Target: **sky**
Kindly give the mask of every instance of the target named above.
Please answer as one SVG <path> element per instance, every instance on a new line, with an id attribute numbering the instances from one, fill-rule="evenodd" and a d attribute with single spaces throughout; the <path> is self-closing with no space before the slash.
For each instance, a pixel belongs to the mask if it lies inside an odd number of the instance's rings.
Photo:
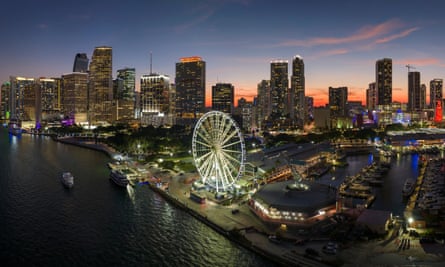
<path id="1" fill-rule="evenodd" d="M 412 70 L 421 72 L 421 82 L 426 84 L 429 95 L 429 81 L 436 78 L 445 79 L 445 1 L 439 0 L 414 1 L 410 0 L 337 1 L 325 0 L 298 1 L 294 0 L 172 0 L 154 1 L 76 0 L 15 0 L 2 3 L 2 14 L 0 18 L 0 82 L 9 81 L 9 76 L 40 77 L 59 77 L 63 74 L 71 72 L 76 53 L 86 53 L 90 59 L 95 47 L 104 45 L 113 47 L 113 72 L 115 78 L 117 69 L 128 67 L 136 67 L 137 83 L 142 75 L 149 73 L 150 52 L 152 57 L 153 72 L 169 75 L 174 83 L 175 65 L 181 57 L 201 56 L 206 63 L 206 92 L 208 104 L 211 93 L 211 86 L 219 82 L 233 83 L 235 90 L 235 99 L 243 97 L 250 101 L 257 92 L 257 84 L 264 79 L 270 79 L 270 61 L 278 59 L 287 60 L 291 63 L 294 56 L 299 54 L 305 62 L 306 95 L 314 97 L 315 105 L 324 105 L 327 101 L 328 87 L 348 86 L 348 99 L 365 101 L 366 89 L 370 83 L 375 81 L 375 61 L 384 58 L 393 58 L 393 101 L 407 102 L 407 64 L 413 66 Z"/>

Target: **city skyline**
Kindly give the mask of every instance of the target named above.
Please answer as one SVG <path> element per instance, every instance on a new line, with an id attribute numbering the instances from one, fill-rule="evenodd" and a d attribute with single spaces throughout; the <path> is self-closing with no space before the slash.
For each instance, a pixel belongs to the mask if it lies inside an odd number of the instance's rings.
<path id="1" fill-rule="evenodd" d="M 78 1 L 61 5 L 55 1 L 24 1 L 5 4 L 1 24 L 7 26 L 0 29 L 1 36 L 7 36 L 0 49 L 0 82 L 9 81 L 9 76 L 40 77 L 58 77 L 71 72 L 76 53 L 86 53 L 90 61 L 94 48 L 98 46 L 109 46 L 113 48 L 113 78 L 118 70 L 127 67 L 136 69 L 136 81 L 150 72 L 150 52 L 153 56 L 153 72 L 169 75 L 172 81 L 175 77 L 175 64 L 181 57 L 200 56 L 206 63 L 206 106 L 211 104 L 211 87 L 217 83 L 232 83 L 235 88 L 235 100 L 243 96 L 249 100 L 257 93 L 257 86 L 263 79 L 270 80 L 270 61 L 283 59 L 291 62 L 294 55 L 299 55 L 304 59 L 306 96 L 314 97 L 314 104 L 318 106 L 328 103 L 328 87 L 348 87 L 348 100 L 361 100 L 364 105 L 369 84 L 375 81 L 375 61 L 384 58 L 391 58 L 393 62 L 393 101 L 408 102 L 408 77 L 406 65 L 414 66 L 421 74 L 421 83 L 427 85 L 427 103 L 429 98 L 429 86 L 431 79 L 445 79 L 445 54 L 443 28 L 445 20 L 440 11 L 445 5 L 440 1 L 428 1 L 422 4 L 413 5 L 414 1 L 375 1 L 368 3 L 318 1 L 303 3 L 280 1 L 272 5 L 267 1 L 231 0 L 221 1 L 205 0 L 189 5 L 181 1 L 164 1 L 160 3 L 143 3 L 135 2 L 122 6 L 113 1 Z"/>

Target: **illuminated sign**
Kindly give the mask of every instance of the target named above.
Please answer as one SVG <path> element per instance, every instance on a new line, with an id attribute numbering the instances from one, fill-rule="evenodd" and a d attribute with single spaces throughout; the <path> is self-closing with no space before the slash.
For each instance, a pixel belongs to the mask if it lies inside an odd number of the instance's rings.
<path id="1" fill-rule="evenodd" d="M 198 56 L 193 56 L 191 57 L 186 57 L 180 58 L 180 61 L 183 63 L 195 62 L 202 61 L 202 58 Z"/>

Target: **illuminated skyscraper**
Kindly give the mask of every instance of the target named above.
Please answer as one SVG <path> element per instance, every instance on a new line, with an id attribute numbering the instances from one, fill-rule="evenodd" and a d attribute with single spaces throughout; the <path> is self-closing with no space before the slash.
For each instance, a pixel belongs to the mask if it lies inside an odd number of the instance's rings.
<path id="1" fill-rule="evenodd" d="M 294 57 L 292 64 L 291 89 L 291 97 L 293 98 L 291 102 L 292 103 L 290 113 L 292 119 L 294 119 L 299 127 L 303 125 L 307 118 L 308 117 L 304 115 L 307 114 L 305 102 L 305 85 L 304 64 L 303 59 L 298 55 Z"/>
<path id="2" fill-rule="evenodd" d="M 305 117 L 304 121 L 305 123 L 309 123 L 313 121 L 314 119 L 314 99 L 315 98 L 306 96 L 305 99 L 304 117 Z"/>
<path id="3" fill-rule="evenodd" d="M 175 79 L 176 93 L 176 104 L 177 124 L 192 124 L 204 114 L 205 110 L 205 96 L 206 66 L 205 61 L 203 61 L 201 57 L 196 56 L 194 57 L 185 57 L 180 59 L 180 62 L 176 62 L 176 75 Z"/>
<path id="4" fill-rule="evenodd" d="M 123 69 L 117 70 L 117 77 L 115 81 L 116 89 L 114 97 L 115 101 L 116 110 L 116 114 L 115 119 L 118 121 L 128 121 L 133 120 L 136 116 L 136 100 L 135 93 L 136 95 L 135 78 L 135 68 L 125 68 Z"/>
<path id="5" fill-rule="evenodd" d="M 76 54 L 73 66 L 73 72 L 80 72 L 84 73 L 88 72 L 88 63 L 89 61 L 86 54 L 84 53 L 79 53 L 77 54 Z"/>
<path id="6" fill-rule="evenodd" d="M 40 110 L 41 112 L 41 120 L 49 120 L 57 118 L 61 111 L 61 96 L 62 84 L 60 78 L 41 78 L 38 80 L 39 88 L 40 92 L 39 93 L 41 100 Z"/>
<path id="7" fill-rule="evenodd" d="M 371 111 L 376 110 L 377 104 L 377 94 L 376 83 L 374 82 L 369 84 L 369 88 L 366 91 L 366 108 Z"/>
<path id="8" fill-rule="evenodd" d="M 443 98 L 443 79 L 434 79 L 430 81 L 430 108 L 435 109 L 438 101 L 441 102 Z"/>
<path id="9" fill-rule="evenodd" d="M 8 120 L 10 116 L 10 100 L 11 88 L 11 84 L 8 80 L 8 82 L 4 82 L 1 87 L 0 96 L 1 101 L 0 102 L 1 107 L 0 110 L 0 119 L 4 120 Z"/>
<path id="10" fill-rule="evenodd" d="M 376 62 L 376 79 L 377 101 L 377 105 L 390 105 L 392 102 L 392 59 L 388 58 L 384 58 Z"/>
<path id="11" fill-rule="evenodd" d="M 330 110 L 331 126 L 336 127 L 337 122 L 340 118 L 345 117 L 346 117 L 347 113 L 348 90 L 348 88 L 346 87 L 339 87 L 337 88 L 329 87 L 329 106 Z"/>
<path id="12" fill-rule="evenodd" d="M 262 80 L 257 86 L 257 98 L 258 96 L 257 103 L 257 124 L 259 128 L 263 128 L 264 127 L 263 122 L 270 116 L 271 112 L 270 91 L 270 81 L 268 80 Z"/>
<path id="13" fill-rule="evenodd" d="M 88 121 L 88 74 L 86 73 L 75 72 L 75 73 L 64 74 L 62 77 L 62 85 L 63 89 L 62 94 L 62 110 L 66 120 L 72 123 L 87 125 Z"/>
<path id="14" fill-rule="evenodd" d="M 10 97 L 10 118 L 16 119 L 22 122 L 25 121 L 30 121 L 35 122 L 36 116 L 36 92 L 37 86 L 36 79 L 30 78 L 11 76 L 10 79 L 11 92 Z"/>
<path id="15" fill-rule="evenodd" d="M 141 78 L 140 90 L 141 120 L 142 124 L 149 125 L 153 125 L 157 126 L 165 124 L 171 124 L 170 99 L 170 80 L 169 76 L 152 73 L 148 75 L 143 75 Z"/>
<path id="16" fill-rule="evenodd" d="M 420 72 L 414 71 L 415 72 L 412 71 L 408 72 L 408 110 L 411 111 L 419 111 L 422 107 L 422 100 L 420 78 Z"/>
<path id="17" fill-rule="evenodd" d="M 228 83 L 217 83 L 216 85 L 212 86 L 212 109 L 215 110 L 224 112 L 229 114 L 233 114 L 234 102 L 234 87 L 232 84 Z"/>
<path id="18" fill-rule="evenodd" d="M 95 47 L 90 65 L 89 97 L 89 101 L 90 123 L 95 124 L 107 123 L 112 123 L 112 106 L 113 92 L 112 69 L 112 48 L 104 46 L 102 47 Z"/>
<path id="19" fill-rule="evenodd" d="M 288 60 L 276 60 L 271 62 L 271 74 L 270 78 L 271 96 L 271 109 L 272 113 L 271 116 L 273 120 L 284 119 L 288 117 L 289 111 L 289 107 L 288 90 L 289 86 L 288 71 Z"/>

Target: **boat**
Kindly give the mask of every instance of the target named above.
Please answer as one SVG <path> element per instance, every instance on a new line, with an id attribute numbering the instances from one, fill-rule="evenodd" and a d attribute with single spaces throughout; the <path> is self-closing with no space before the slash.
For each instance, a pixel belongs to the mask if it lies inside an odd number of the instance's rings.
<path id="1" fill-rule="evenodd" d="M 123 187 L 127 187 L 127 186 L 129 183 L 129 181 L 125 172 L 122 170 L 114 169 L 116 170 L 112 170 L 110 174 L 110 178 L 113 182 L 119 186 Z"/>
<path id="2" fill-rule="evenodd" d="M 62 173 L 61 177 L 61 181 L 63 185 L 67 188 L 72 188 L 74 184 L 74 177 L 71 173 L 71 172 L 66 171 Z"/>
<path id="3" fill-rule="evenodd" d="M 11 119 L 8 124 L 8 129 L 9 133 L 16 136 L 20 136 L 22 132 L 22 127 L 21 129 L 20 124 L 18 120 L 12 119 Z"/>
<path id="4" fill-rule="evenodd" d="M 403 188 L 402 189 L 402 194 L 404 197 L 408 197 L 413 193 L 415 186 L 415 181 L 413 179 L 409 178 L 405 181 Z"/>

